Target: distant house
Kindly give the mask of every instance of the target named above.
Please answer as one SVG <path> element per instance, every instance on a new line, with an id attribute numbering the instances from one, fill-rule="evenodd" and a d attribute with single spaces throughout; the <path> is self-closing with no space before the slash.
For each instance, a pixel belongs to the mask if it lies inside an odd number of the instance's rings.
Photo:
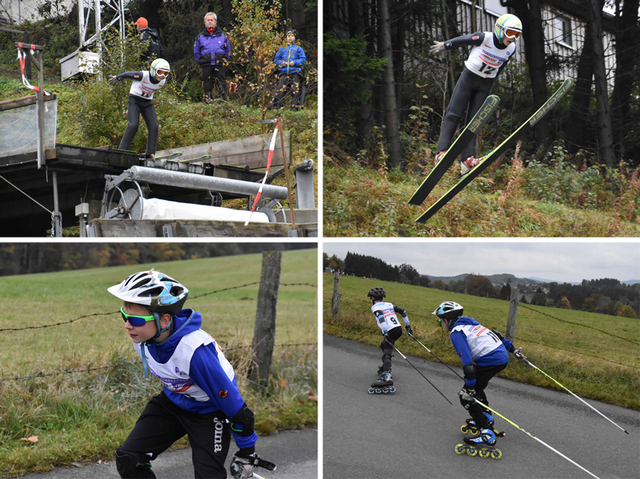
<path id="1" fill-rule="evenodd" d="M 549 70 L 547 75 L 556 80 L 561 80 L 567 77 L 576 77 L 576 66 L 584 43 L 586 23 L 585 19 L 586 11 L 582 0 L 565 0 L 561 9 L 542 4 L 542 13 L 544 26 L 547 61 Z M 462 35 L 479 31 L 493 31 L 496 20 L 505 13 L 510 13 L 508 8 L 501 5 L 499 0 L 458 0 L 457 17 L 457 28 Z M 349 10 L 349 0 L 324 0 L 325 25 L 330 25 L 331 30 L 339 37 L 349 37 L 349 15 L 355 12 Z M 606 13 L 603 24 L 604 34 L 605 64 L 610 86 L 612 86 L 615 69 L 615 55 L 614 38 L 610 32 L 613 27 L 612 16 Z M 430 31 L 415 24 L 412 28 L 423 32 L 436 39 L 445 39 L 445 33 L 439 28 Z M 525 62 L 524 39 L 518 43 L 518 49 L 514 58 L 515 62 Z M 425 54 L 429 47 L 430 43 L 425 45 Z M 410 3 L 421 0 L 406 0 Z"/>
<path id="2" fill-rule="evenodd" d="M 8 26 L 12 25 L 17 26 L 28 20 L 37 21 L 43 18 L 39 10 L 40 7 L 46 4 L 52 5 L 53 2 L 47 2 L 44 0 L 0 0 L 0 25 Z M 57 3 L 60 10 L 70 11 L 78 0 L 61 0 Z M 60 11 L 61 15 L 65 11 Z"/>

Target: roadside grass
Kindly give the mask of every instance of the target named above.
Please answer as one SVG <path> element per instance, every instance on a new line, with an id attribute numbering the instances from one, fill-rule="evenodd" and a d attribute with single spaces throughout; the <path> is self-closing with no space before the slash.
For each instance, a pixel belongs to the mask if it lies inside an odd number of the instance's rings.
<path id="1" fill-rule="evenodd" d="M 640 183 L 629 171 L 623 179 L 617 177 L 610 180 L 613 190 L 609 191 L 604 177 L 593 172 L 575 173 L 584 175 L 583 186 L 557 197 L 548 197 L 535 176 L 541 168 L 536 165 L 536 172 L 505 163 L 496 170 L 491 168 L 473 181 L 425 224 L 415 224 L 415 219 L 456 183 L 459 171 L 450 170 L 420 208 L 406 203 L 431 169 L 431 165 L 409 172 L 369 168 L 356 161 L 338 162 L 325 155 L 323 169 L 324 237 L 333 237 L 585 237 L 640 236 L 640 203 L 636 192 Z M 567 168 L 565 164 L 554 175 L 565 178 Z M 568 184 L 572 185 L 578 181 L 570 177 Z M 625 183 L 626 187 L 620 188 L 618 183 Z M 590 183 L 595 176 L 597 184 Z"/>
<path id="2" fill-rule="evenodd" d="M 45 472 L 53 466 L 112 459 L 115 449 L 125 439 L 148 399 L 163 389 L 155 376 L 145 381 L 141 363 L 124 331 L 119 313 L 120 302 L 106 291 L 107 287 L 117 283 L 133 272 L 153 267 L 176 277 L 190 289 L 190 298 L 185 305 L 203 313 L 203 328 L 217 340 L 234 366 L 242 395 L 255 413 L 257 434 L 269 434 L 279 430 L 299 428 L 317 424 L 317 278 L 315 266 L 317 259 L 317 250 L 283 251 L 275 347 L 269 387 L 265 389 L 247 379 L 259 284 L 206 295 L 211 292 L 260 281 L 261 258 L 258 254 L 8 277 L 0 277 L 2 312 L 0 316 L 0 329 L 43 325 L 66 321 L 89 314 L 106 312 L 111 314 L 80 319 L 70 324 L 44 329 L 0 332 L 4 340 L 0 360 L 2 375 L 0 386 L 0 474 L 6 478 L 30 472 Z M 38 442 L 34 444 L 20 439 L 38 435 Z M 189 443 L 184 438 L 173 447 L 185 447 Z M 311 285 L 290 285 L 286 283 L 307 283 Z"/>
<path id="3" fill-rule="evenodd" d="M 534 364 L 578 395 L 633 409 L 640 410 L 640 320 L 585 312 L 520 304 L 514 342 Z M 460 361 L 448 337 L 430 313 L 442 302 L 450 300 L 463 304 L 467 316 L 477 319 L 481 324 L 504 334 L 509 310 L 509 302 L 443 291 L 436 289 L 340 275 L 339 289 L 342 294 L 338 318 L 334 320 L 331 313 L 332 275 L 324 274 L 323 332 L 375 346 L 380 345 L 381 337 L 370 310 L 370 303 L 366 295 L 372 286 L 383 286 L 387 293 L 387 300 L 407 310 L 414 335 L 446 363 L 460 367 Z M 565 391 L 536 370 L 521 364 L 510 355 L 510 365 L 499 375 L 521 382 Z M 404 353 L 436 361 L 434 357 L 408 336 L 403 336 L 397 346 Z"/>

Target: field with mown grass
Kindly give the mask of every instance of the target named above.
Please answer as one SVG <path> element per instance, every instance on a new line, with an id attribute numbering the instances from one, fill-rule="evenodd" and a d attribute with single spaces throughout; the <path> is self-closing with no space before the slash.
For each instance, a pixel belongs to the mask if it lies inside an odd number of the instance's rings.
<path id="1" fill-rule="evenodd" d="M 148 399 L 163 389 L 157 378 L 144 379 L 142 366 L 125 331 L 119 311 L 121 302 L 106 291 L 107 287 L 119 283 L 131 273 L 153 267 L 179 279 L 191 290 L 186 306 L 203 313 L 203 328 L 217 340 L 234 366 L 243 397 L 256 414 L 256 429 L 259 435 L 317 424 L 317 249 L 283 252 L 278 302 L 275 349 L 269 387 L 266 391 L 247 379 L 259 284 L 243 285 L 260 281 L 261 255 L 257 254 L 7 277 L 0 277 L 0 329 L 47 325 L 105 312 L 52 328 L 1 332 L 0 431 L 0 475 L 9 478 L 29 472 L 45 472 L 53 466 L 112 459 L 115 450 L 128 434 Z M 22 440 L 33 436 L 39 437 L 36 443 Z M 185 438 L 174 447 L 187 446 Z"/>
<path id="2" fill-rule="evenodd" d="M 640 320 L 585 312 L 520 304 L 518 311 L 514 344 L 521 349 L 531 362 L 581 397 L 595 399 L 640 411 Z M 376 346 L 381 342 L 380 331 L 370 310 L 370 302 L 366 295 L 373 286 L 384 286 L 389 301 L 407 310 L 414 335 L 446 363 L 460 367 L 461 363 L 446 333 L 431 313 L 440 303 L 450 300 L 462 305 L 466 316 L 472 317 L 485 326 L 505 333 L 510 302 L 448 292 L 436 289 L 340 275 L 339 290 L 342 294 L 338 318 L 332 318 L 331 305 L 333 274 L 324 274 L 323 279 L 324 288 L 323 309 L 323 332 Z M 511 354 L 509 366 L 499 375 L 521 382 L 564 391 L 535 369 L 522 365 Z M 401 352 L 430 360 L 437 360 L 406 334 L 395 344 Z M 394 361 L 403 361 L 397 355 Z"/>
<path id="3" fill-rule="evenodd" d="M 577 170 L 572 166 L 561 146 L 556 146 L 547 164 L 531 160 L 525 169 L 521 160 L 504 159 L 491 166 L 423 225 L 414 221 L 456 183 L 460 173 L 458 164 L 454 164 L 421 206 L 408 205 L 408 200 L 433 168 L 433 158 L 413 159 L 407 171 L 388 170 L 383 166 L 369 165 L 325 151 L 323 168 L 324 236 L 331 237 L 541 237 L 640 237 L 640 178 L 637 171 L 631 171 L 623 165 L 610 171 L 597 166 Z"/>

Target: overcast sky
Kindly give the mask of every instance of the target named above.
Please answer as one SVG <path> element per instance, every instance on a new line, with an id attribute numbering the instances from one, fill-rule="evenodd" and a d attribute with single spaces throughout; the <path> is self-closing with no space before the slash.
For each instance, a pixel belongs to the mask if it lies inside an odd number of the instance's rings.
<path id="1" fill-rule="evenodd" d="M 507 242 L 477 242 L 459 241 L 437 242 L 386 242 L 382 241 L 340 242 L 328 242 L 325 238 L 323 250 L 330 256 L 334 254 L 343 260 L 349 251 L 379 258 L 391 265 L 410 264 L 422 274 L 433 276 L 453 276 L 466 273 L 489 275 L 501 273 L 510 273 L 518 277 L 538 278 L 562 282 L 579 282 L 585 279 L 613 278 L 621 281 L 640 280 L 640 240 L 620 242 L 613 240 L 598 242 L 553 241 L 549 242 L 522 242 L 511 240 Z"/>

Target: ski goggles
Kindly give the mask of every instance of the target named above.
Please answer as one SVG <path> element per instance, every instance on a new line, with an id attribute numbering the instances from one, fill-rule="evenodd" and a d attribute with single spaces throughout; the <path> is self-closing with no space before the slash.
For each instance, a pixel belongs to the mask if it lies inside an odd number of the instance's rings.
<path id="1" fill-rule="evenodd" d="M 163 70 L 158 70 L 156 73 L 157 76 L 159 77 L 166 78 L 169 74 L 171 72 Z"/>
<path id="2" fill-rule="evenodd" d="M 512 39 L 516 39 L 516 40 L 520 37 L 521 33 L 520 31 L 511 29 L 507 29 L 505 30 L 505 34 L 508 38 Z"/>
<path id="3" fill-rule="evenodd" d="M 129 314 L 124 311 L 124 306 L 122 306 L 120 311 L 125 324 L 128 320 L 132 327 L 139 327 L 144 326 L 147 322 L 151 321 L 155 321 L 156 317 L 152 315 L 150 316 L 142 316 L 133 314 Z"/>

